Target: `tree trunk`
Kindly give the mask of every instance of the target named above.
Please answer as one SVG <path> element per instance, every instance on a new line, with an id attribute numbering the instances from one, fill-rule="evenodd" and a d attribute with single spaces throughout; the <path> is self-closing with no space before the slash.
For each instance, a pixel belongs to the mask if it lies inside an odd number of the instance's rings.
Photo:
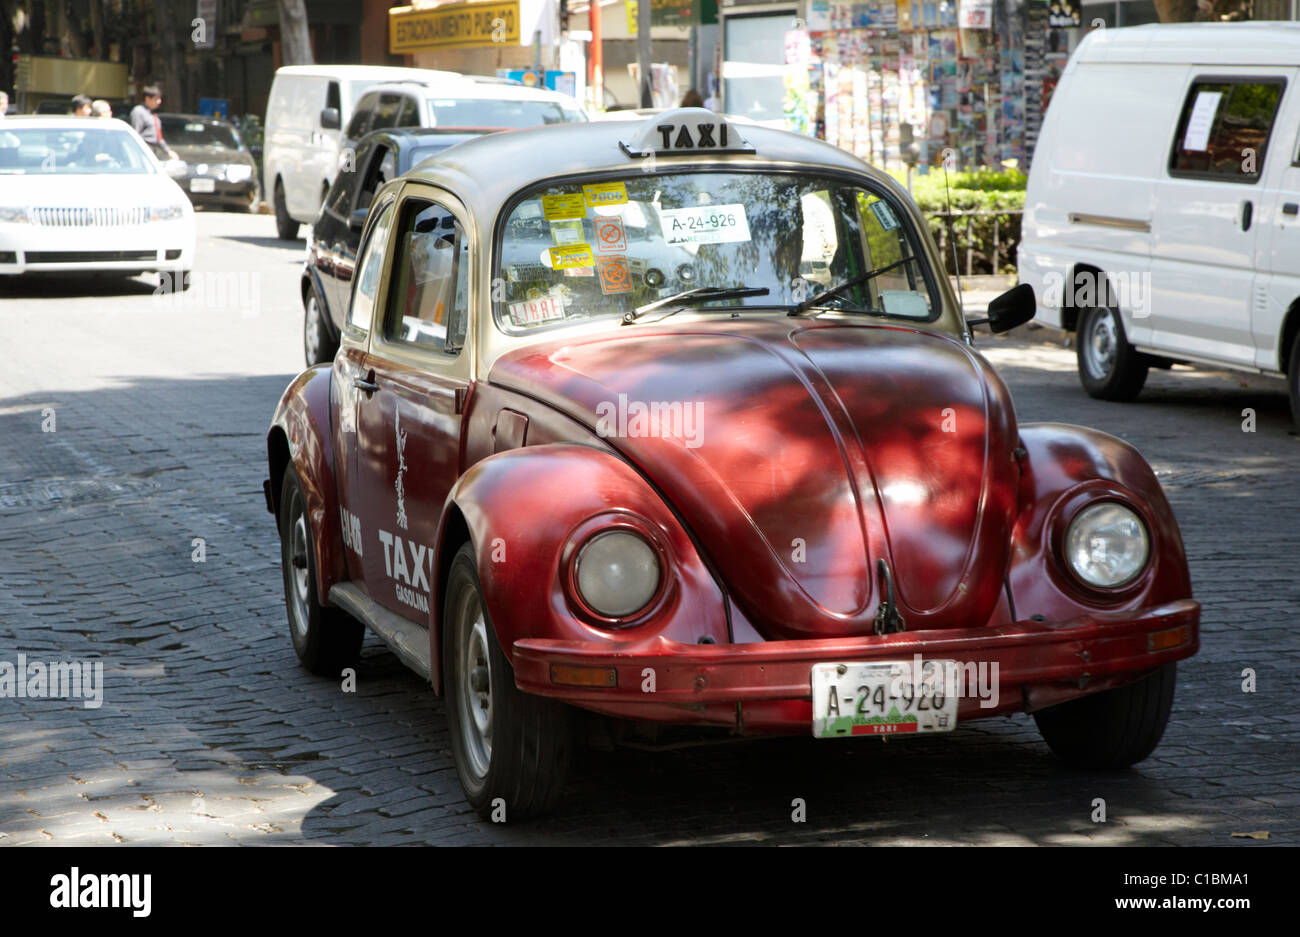
<path id="1" fill-rule="evenodd" d="M 184 96 L 182 85 L 182 60 L 176 28 L 180 15 L 174 4 L 164 0 L 153 0 L 153 11 L 156 42 L 152 70 L 154 83 L 158 85 L 163 94 L 164 110 L 186 112 L 190 107 Z M 184 24 L 188 29 L 189 19 L 184 19 Z"/>
<path id="2" fill-rule="evenodd" d="M 1196 0 L 1154 0 L 1155 8 L 1160 22 L 1164 23 L 1179 22 L 1190 22 L 1196 19 L 1198 9 Z"/>
<path id="3" fill-rule="evenodd" d="M 104 20 L 103 0 L 88 0 L 91 29 L 93 34 L 96 57 L 102 61 L 108 61 L 109 53 Z"/>
<path id="4" fill-rule="evenodd" d="M 305 0 L 278 0 L 281 49 L 281 65 L 304 65 L 315 64 L 311 48 Z"/>

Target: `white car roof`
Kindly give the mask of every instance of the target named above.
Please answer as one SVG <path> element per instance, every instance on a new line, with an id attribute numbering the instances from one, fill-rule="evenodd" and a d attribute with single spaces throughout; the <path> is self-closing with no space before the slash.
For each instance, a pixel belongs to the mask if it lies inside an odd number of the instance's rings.
<path id="1" fill-rule="evenodd" d="M 119 117 L 109 118 L 81 117 L 58 115 L 8 115 L 0 119 L 0 128 L 16 129 L 23 127 L 36 127 L 46 129 L 105 129 L 134 134 L 133 128 Z"/>
<path id="2" fill-rule="evenodd" d="M 484 81 L 456 73 L 435 73 L 433 78 L 425 78 L 420 81 L 381 82 L 366 89 L 365 94 L 377 92 L 403 92 L 427 99 L 452 97 L 466 99 L 533 101 L 548 101 L 565 105 L 581 111 L 581 105 L 572 97 L 559 92 L 492 80 Z"/>
<path id="3" fill-rule="evenodd" d="M 1239 22 L 1219 22 L 1152 24 L 1130 27 L 1095 29 L 1086 36 L 1074 53 L 1074 60 L 1079 63 L 1144 63 L 1208 65 L 1296 66 L 1300 61 L 1300 23 L 1286 22 L 1243 21 Z"/>
<path id="4" fill-rule="evenodd" d="M 459 73 L 442 71 L 431 69 L 395 66 L 350 65 L 297 65 L 295 66 L 284 66 L 276 70 L 275 75 L 302 76 L 351 81 L 356 80 L 370 81 L 399 80 L 406 78 L 417 78 L 428 79 L 445 77 L 461 77 Z"/>

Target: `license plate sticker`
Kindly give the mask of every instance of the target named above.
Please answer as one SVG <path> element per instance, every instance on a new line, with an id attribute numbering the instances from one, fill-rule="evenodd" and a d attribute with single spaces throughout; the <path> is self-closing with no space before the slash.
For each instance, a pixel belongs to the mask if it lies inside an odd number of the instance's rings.
<path id="1" fill-rule="evenodd" d="M 916 663 L 912 661 L 846 662 L 814 664 L 811 670 L 814 738 L 827 738 L 866 735 L 883 736 L 952 731 L 957 723 L 958 698 L 951 681 L 944 678 L 956 664 L 952 661 L 929 660 Z"/>
<path id="2" fill-rule="evenodd" d="M 215 181 L 211 179 L 194 178 L 190 180 L 190 191 L 198 193 L 212 193 L 215 189 Z"/>

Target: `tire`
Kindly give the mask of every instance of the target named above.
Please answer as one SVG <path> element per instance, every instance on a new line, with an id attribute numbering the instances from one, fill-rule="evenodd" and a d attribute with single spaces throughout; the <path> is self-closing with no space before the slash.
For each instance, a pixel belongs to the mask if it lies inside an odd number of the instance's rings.
<path id="1" fill-rule="evenodd" d="M 1297 431 L 1300 431 L 1300 331 L 1293 339 L 1289 357 L 1287 377 L 1291 415 Z"/>
<path id="2" fill-rule="evenodd" d="M 507 821 L 539 815 L 553 807 L 562 793 L 572 749 L 573 729 L 570 710 L 560 703 L 521 692 L 516 688 L 511 666 L 501 648 L 483 600 L 472 547 L 466 543 L 456 554 L 449 570 L 442 622 L 442 661 L 449 732 L 457 770 L 467 801 L 483 818 L 492 818 L 498 797 L 504 802 Z"/>
<path id="3" fill-rule="evenodd" d="M 356 663 L 364 635 L 363 625 L 339 609 L 320 605 L 318 600 L 314 547 L 301 484 L 296 471 L 291 464 L 286 470 L 281 488 L 280 523 L 282 576 L 291 638 L 299 660 L 308 671 L 321 676 L 338 677 L 342 669 Z"/>
<path id="4" fill-rule="evenodd" d="M 330 332 L 327 313 L 314 287 L 309 287 L 304 303 L 304 356 L 308 367 L 332 361 L 338 349 L 338 342 Z"/>
<path id="5" fill-rule="evenodd" d="M 1171 662 L 1134 683 L 1074 700 L 1034 713 L 1034 718 L 1045 741 L 1057 756 L 1072 766 L 1093 769 L 1120 769 L 1141 761 L 1151 754 L 1161 739 L 1168 721 L 1176 682 L 1176 665 Z"/>
<path id="6" fill-rule="evenodd" d="M 1149 368 L 1149 359 L 1129 344 L 1125 335 L 1122 319 L 1116 310 L 1108 308 L 1089 308 L 1082 313 L 1078 324 L 1076 348 L 1078 374 L 1085 391 L 1094 398 L 1113 401 L 1131 401 L 1138 396 L 1146 380 Z"/>
<path id="7" fill-rule="evenodd" d="M 281 180 L 277 179 L 275 184 L 274 195 L 274 207 L 277 235 L 281 240 L 293 240 L 298 237 L 299 229 L 299 223 L 293 220 L 289 215 L 285 204 L 283 186 Z"/>

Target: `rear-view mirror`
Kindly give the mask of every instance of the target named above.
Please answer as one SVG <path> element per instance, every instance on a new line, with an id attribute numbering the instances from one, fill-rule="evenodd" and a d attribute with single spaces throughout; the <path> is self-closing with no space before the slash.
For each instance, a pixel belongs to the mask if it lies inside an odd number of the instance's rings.
<path id="1" fill-rule="evenodd" d="M 320 125 L 322 129 L 332 130 L 340 128 L 341 124 L 340 114 L 338 108 L 329 107 L 321 109 L 320 116 Z"/>
<path id="2" fill-rule="evenodd" d="M 967 325 L 971 327 L 987 324 L 993 333 L 1006 332 L 1032 320 L 1036 313 L 1036 299 L 1032 286 L 1027 283 L 1022 283 L 998 296 L 989 303 L 987 317 L 967 320 Z"/>

